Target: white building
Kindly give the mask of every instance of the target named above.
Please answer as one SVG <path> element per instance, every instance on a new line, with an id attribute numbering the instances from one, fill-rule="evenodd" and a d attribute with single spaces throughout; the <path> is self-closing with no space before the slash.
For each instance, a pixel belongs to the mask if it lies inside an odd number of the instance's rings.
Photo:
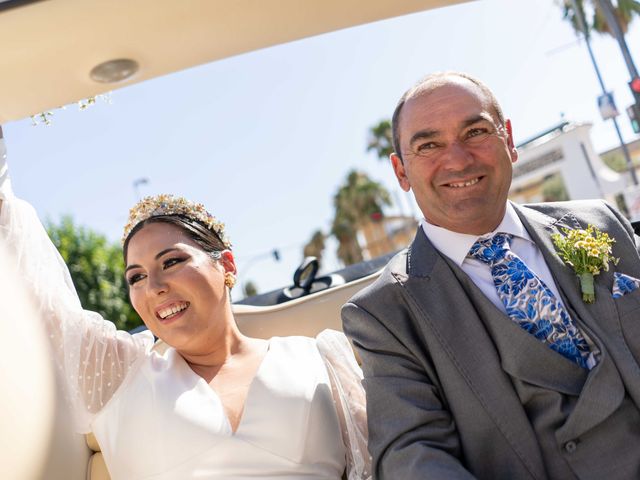
<path id="1" fill-rule="evenodd" d="M 510 194 L 512 200 L 522 203 L 572 199 L 604 198 L 615 204 L 615 197 L 627 187 L 625 178 L 605 165 L 593 148 L 590 138 L 591 124 L 563 122 L 558 125 L 525 142 L 518 146 L 519 158 L 514 165 L 513 179 Z"/>

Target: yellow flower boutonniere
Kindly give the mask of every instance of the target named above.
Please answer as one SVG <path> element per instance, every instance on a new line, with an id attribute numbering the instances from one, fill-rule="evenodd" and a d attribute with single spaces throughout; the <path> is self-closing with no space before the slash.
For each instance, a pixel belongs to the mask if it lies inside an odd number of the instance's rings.
<path id="1" fill-rule="evenodd" d="M 559 255 L 568 265 L 572 267 L 579 278 L 583 300 L 587 303 L 595 302 L 594 276 L 599 274 L 601 270 L 608 271 L 610 262 L 617 265 L 618 259 L 612 256 L 612 244 L 616 241 L 607 234 L 597 229 L 593 225 L 589 225 L 586 230 L 563 228 L 564 235 L 559 233 L 553 234 L 552 239 Z"/>

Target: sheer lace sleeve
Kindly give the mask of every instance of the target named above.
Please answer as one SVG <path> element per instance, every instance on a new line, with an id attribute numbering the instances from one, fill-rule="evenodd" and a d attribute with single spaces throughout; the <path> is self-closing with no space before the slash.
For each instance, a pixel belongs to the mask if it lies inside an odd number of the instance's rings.
<path id="1" fill-rule="evenodd" d="M 45 323 L 43 327 L 49 337 L 54 359 L 64 379 L 64 390 L 70 402 L 78 433 L 89 432 L 91 419 L 114 394 L 127 375 L 144 356 L 153 343 L 153 338 L 150 334 L 133 336 L 125 332 L 117 331 L 113 323 L 104 320 L 100 315 L 82 309 L 67 268 L 48 236 L 31 205 L 13 196 L 9 186 L 6 162 L 3 157 L 2 140 L 0 136 L 0 241 L 5 245 L 16 265 L 16 269 L 24 278 Z"/>
<path id="2" fill-rule="evenodd" d="M 368 432 L 367 425 L 365 392 L 362 386 L 362 372 L 356 361 L 349 342 L 343 333 L 333 330 L 324 330 L 316 338 L 318 348 L 326 366 L 331 381 L 332 391 L 340 420 L 343 440 L 347 448 L 347 470 L 348 480 L 368 480 L 372 479 L 371 466 L 371 458 L 367 449 Z"/>

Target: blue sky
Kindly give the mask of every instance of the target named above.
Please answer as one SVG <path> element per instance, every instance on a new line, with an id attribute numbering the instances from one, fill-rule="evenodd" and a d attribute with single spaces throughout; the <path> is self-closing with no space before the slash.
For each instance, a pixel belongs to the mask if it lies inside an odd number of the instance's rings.
<path id="1" fill-rule="evenodd" d="M 252 278 L 263 291 L 290 284 L 293 270 L 301 260 L 301 248 L 316 228 L 328 230 L 332 216 L 332 196 L 350 169 L 359 168 L 391 188 L 394 198 L 406 197 L 396 186 L 390 167 L 365 151 L 369 126 L 390 115 L 400 95 L 427 72 L 452 69 L 466 71 L 484 80 L 495 92 L 507 116 L 512 119 L 516 141 L 521 141 L 558 123 L 562 119 L 593 123 L 592 138 L 598 152 L 617 145 L 613 125 L 600 119 L 595 100 L 600 92 L 585 46 L 577 41 L 555 0 L 483 0 L 348 29 L 234 57 L 114 91 L 111 104 L 101 103 L 83 112 L 72 106 L 56 112 L 51 127 L 33 126 L 28 118 L 4 126 L 15 192 L 33 204 L 42 218 L 59 219 L 62 214 L 71 214 L 76 221 L 118 240 L 130 206 L 136 199 L 133 182 L 144 176 L 150 183 L 139 187 L 140 194 L 175 193 L 203 202 L 213 214 L 226 222 L 243 279 Z M 629 77 L 614 39 L 595 36 L 593 46 L 608 88 L 613 91 L 620 111 L 632 101 L 627 85 Z M 636 62 L 640 64 L 640 28 L 635 20 L 626 39 Z M 627 141 L 635 139 L 625 115 L 619 121 Z M 279 264 L 264 254 L 277 247 L 283 259 Z M 340 267 L 330 259 L 327 270 Z M 409 202 L 400 200 L 406 211 Z"/>

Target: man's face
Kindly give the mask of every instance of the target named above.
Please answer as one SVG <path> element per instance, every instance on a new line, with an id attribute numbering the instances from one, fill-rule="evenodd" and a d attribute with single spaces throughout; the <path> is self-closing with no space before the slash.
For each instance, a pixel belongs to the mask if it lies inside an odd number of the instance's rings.
<path id="1" fill-rule="evenodd" d="M 509 121 L 503 126 L 499 124 L 496 113 L 491 106 L 489 100 L 477 86 L 465 79 L 453 78 L 451 82 L 410 99 L 405 104 L 399 118 L 399 131 L 400 145 L 403 161 L 395 154 L 391 157 L 394 170 L 401 187 L 406 191 L 413 190 L 417 202 L 425 217 L 430 223 L 456 232 L 480 235 L 494 230 L 503 218 L 512 175 L 512 163 L 517 160 L 517 153 L 513 143 Z"/>

